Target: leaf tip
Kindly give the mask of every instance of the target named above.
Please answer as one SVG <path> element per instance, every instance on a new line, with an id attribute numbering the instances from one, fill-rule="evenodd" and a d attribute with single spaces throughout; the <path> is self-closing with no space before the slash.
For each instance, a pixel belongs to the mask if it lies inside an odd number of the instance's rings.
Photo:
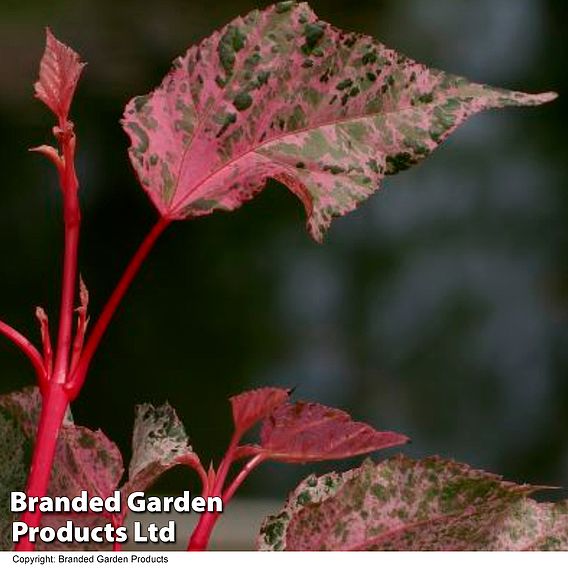
<path id="1" fill-rule="evenodd" d="M 541 104 L 545 104 L 546 103 L 551 102 L 558 98 L 559 94 L 557 92 L 553 91 L 548 91 L 550 92 L 545 92 L 538 95 Z"/>
<path id="2" fill-rule="evenodd" d="M 413 443 L 413 440 L 409 437 L 405 435 L 396 433 L 398 434 L 395 435 L 398 436 L 399 441 L 397 445 L 409 445 Z"/>
<path id="3" fill-rule="evenodd" d="M 513 97 L 510 103 L 516 106 L 539 106 L 553 101 L 558 97 L 558 93 L 551 91 L 540 93 L 513 93 Z"/>

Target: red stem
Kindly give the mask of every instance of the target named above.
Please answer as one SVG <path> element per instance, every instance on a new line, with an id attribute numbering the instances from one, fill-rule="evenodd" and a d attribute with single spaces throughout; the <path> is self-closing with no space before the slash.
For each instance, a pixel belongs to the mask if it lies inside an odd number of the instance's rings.
<path id="1" fill-rule="evenodd" d="M 226 453 L 219 466 L 215 480 L 215 484 L 210 493 L 213 496 L 221 494 L 227 475 L 234 460 L 234 455 L 243 433 L 237 431 L 233 435 Z"/>
<path id="2" fill-rule="evenodd" d="M 32 343 L 24 336 L 16 330 L 4 322 L 0 321 L 0 333 L 9 339 L 28 357 L 34 368 L 39 383 L 42 389 L 46 386 L 47 376 L 42 356 Z"/>
<path id="3" fill-rule="evenodd" d="M 30 497 L 41 497 L 45 496 L 51 473 L 59 431 L 68 406 L 69 400 L 63 385 L 50 381 L 46 395 L 43 399 L 39 427 L 35 445 L 26 493 Z M 26 511 L 20 519 L 30 527 L 38 527 L 41 519 L 41 512 L 37 511 L 32 512 Z M 34 551 L 34 544 L 25 536 L 15 546 L 15 551 Z"/>
<path id="4" fill-rule="evenodd" d="M 218 468 L 213 487 L 209 487 L 206 497 L 213 496 L 221 496 L 227 475 L 234 460 L 234 456 L 243 433 L 238 430 L 234 432 L 227 450 Z M 188 545 L 188 550 L 205 550 L 207 546 L 211 533 L 217 520 L 218 514 L 210 513 L 205 513 L 200 519 L 190 538 Z"/>
<path id="5" fill-rule="evenodd" d="M 200 519 L 189 540 L 188 547 L 188 551 L 202 551 L 207 549 L 212 532 L 219 517 L 219 513 L 212 512 L 203 514 Z M 266 459 L 266 456 L 259 454 L 251 458 L 223 493 L 222 499 L 223 504 L 225 508 L 237 490 L 252 471 Z"/>
<path id="6" fill-rule="evenodd" d="M 202 494 L 205 498 L 207 496 L 209 489 L 209 482 L 207 474 L 202 466 L 200 462 L 196 462 L 192 460 L 183 461 L 183 460 L 179 463 L 187 465 L 190 468 L 194 470 L 198 475 L 202 486 Z"/>
<path id="7" fill-rule="evenodd" d="M 82 354 L 79 360 L 68 385 L 71 400 L 75 399 L 84 383 L 91 360 L 117 308 L 137 273 L 156 241 L 171 221 L 161 216 L 135 253 L 102 311 L 86 343 Z"/>
<path id="8" fill-rule="evenodd" d="M 65 238 L 61 301 L 58 336 L 53 375 L 48 378 L 42 357 L 28 340 L 9 326 L 0 321 L 0 331 L 15 343 L 30 359 L 36 370 L 42 393 L 42 408 L 27 486 L 27 496 L 43 498 L 47 493 L 59 433 L 69 402 L 75 398 L 83 385 L 89 364 L 112 317 L 130 284 L 158 237 L 170 222 L 162 217 L 143 242 L 135 254 L 106 305 L 77 363 L 77 371 L 70 376 L 70 358 L 73 341 L 73 315 L 77 281 L 77 268 L 80 225 L 80 212 L 78 196 L 78 182 L 74 165 L 75 151 L 75 137 L 72 124 L 61 115 L 56 131 L 62 155 L 57 161 L 60 185 L 63 195 Z M 41 512 L 35 511 L 22 514 L 22 520 L 30 528 L 38 527 L 41 521 Z M 25 537 L 14 547 L 18 551 L 31 551 L 35 546 Z M 85 329 L 78 325 L 77 334 L 83 334 Z M 81 343 L 81 337 L 76 344 Z"/>
<path id="9" fill-rule="evenodd" d="M 121 516 L 113 516 L 112 521 L 113 526 L 115 529 L 121 526 L 122 526 L 124 519 L 124 515 L 119 515 Z M 113 546 L 112 548 L 113 552 L 118 552 L 122 551 L 122 543 L 118 542 L 116 539 L 116 533 L 115 535 L 115 541 L 113 542 Z"/>
<path id="10" fill-rule="evenodd" d="M 63 195 L 65 237 L 59 329 L 54 371 L 47 384 L 42 390 L 42 408 L 27 485 L 27 496 L 43 498 L 47 492 L 57 444 L 57 440 L 64 416 L 69 403 L 69 397 L 64 385 L 68 377 L 69 354 L 72 342 L 74 301 L 76 292 L 78 247 L 79 242 L 80 214 L 78 196 L 78 182 L 74 166 L 75 148 L 75 137 L 72 124 L 61 116 L 57 135 L 63 157 L 63 167 L 59 169 L 60 184 Z M 26 511 L 22 516 L 22 520 L 30 528 L 38 527 L 41 521 L 41 511 L 30 512 Z M 14 547 L 20 551 L 29 551 L 34 549 L 34 545 L 25 537 Z"/>
<path id="11" fill-rule="evenodd" d="M 76 293 L 78 252 L 80 225 L 80 212 L 77 192 L 79 188 L 74 166 L 75 140 L 73 132 L 65 132 L 61 142 L 65 167 L 60 180 L 64 197 L 64 214 L 65 236 L 62 289 L 58 337 L 53 377 L 53 381 L 62 384 L 66 382 L 69 362 L 69 354 L 72 342 L 74 302 Z"/>

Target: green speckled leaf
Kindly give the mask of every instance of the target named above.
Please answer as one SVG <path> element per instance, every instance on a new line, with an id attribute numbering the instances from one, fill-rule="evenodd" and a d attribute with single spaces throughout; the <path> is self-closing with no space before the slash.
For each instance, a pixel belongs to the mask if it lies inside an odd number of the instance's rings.
<path id="1" fill-rule="evenodd" d="M 123 473 L 122 460 L 119 450 L 101 431 L 93 431 L 74 424 L 71 413 L 67 412 L 65 421 L 61 429 L 55 456 L 48 492 L 50 496 L 77 496 L 85 489 L 90 496 L 108 497 L 119 483 Z M 5 483 L 0 483 L 0 499 L 6 499 L 5 491 L 23 490 L 31 458 L 31 453 L 41 407 L 41 397 L 38 389 L 34 387 L 0 396 L 0 434 L 6 446 L 0 454 L 13 456 L 12 460 L 3 460 L 0 470 L 0 480 L 6 479 Z M 78 525 L 97 526 L 109 521 L 98 515 L 73 515 L 75 521 Z M 43 550 L 81 549 L 87 545 L 67 544 L 39 544 L 36 549 Z M 60 515 L 47 515 L 42 518 L 42 525 L 56 527 L 67 520 Z M 0 523 L 12 522 L 12 518 L 7 519 L 3 514 L 9 509 L 3 507 Z M 100 545 L 92 543 L 86 547 L 92 549 L 101 549 Z M 10 444 L 15 445 L 17 440 L 19 445 L 9 452 Z"/>
<path id="2" fill-rule="evenodd" d="M 510 483 L 495 475 L 473 469 L 466 465 L 435 457 L 417 461 L 400 455 L 377 464 L 368 460 L 359 468 L 341 475 L 333 474 L 319 478 L 310 476 L 292 494 L 282 512 L 267 519 L 261 529 L 257 547 L 266 550 L 568 550 L 568 502 L 554 503 L 539 503 L 527 496 L 540 487 Z M 330 479 L 330 489 L 326 491 L 326 479 Z"/>
<path id="3" fill-rule="evenodd" d="M 288 1 L 236 19 L 174 61 L 173 68 L 154 92 L 132 99 L 126 107 L 122 124 L 131 139 L 130 158 L 140 181 L 162 216 L 171 219 L 184 219 L 208 214 L 216 210 L 233 210 L 262 190 L 269 176 L 281 182 L 302 200 L 307 213 L 309 231 L 319 241 L 334 216 L 347 213 L 378 189 L 382 178 L 413 166 L 431 153 L 451 132 L 473 114 L 489 108 L 542 104 L 556 97 L 552 93 L 532 95 L 489 87 L 429 68 L 390 49 L 370 37 L 342 31 L 319 19 L 306 3 Z"/>
<path id="4" fill-rule="evenodd" d="M 351 471 L 340 474 L 333 472 L 328 473 L 319 477 L 313 474 L 309 476 L 299 484 L 297 488 L 291 493 L 282 511 L 277 514 L 267 517 L 262 524 L 257 542 L 258 550 L 283 550 L 285 546 L 285 533 L 290 520 L 307 505 L 320 503 L 336 493 L 355 470 Z"/>
<path id="5" fill-rule="evenodd" d="M 189 439 L 182 424 L 173 408 L 167 403 L 158 407 L 147 404 L 137 406 L 132 443 L 132 457 L 129 468 L 129 479 L 122 489 L 124 495 L 134 491 L 144 491 L 155 482 L 161 474 L 175 466 L 181 464 L 194 468 L 199 467 L 199 459 L 189 444 Z"/>
<path id="6" fill-rule="evenodd" d="M 19 418 L 23 414 L 15 415 L 10 411 L 16 407 L 10 395 L 0 396 L 0 454 L 3 458 L 0 463 L 0 550 L 6 551 L 12 548 L 11 532 L 12 528 L 12 522 L 17 519 L 9 510 L 10 492 L 24 490 L 25 486 L 32 448 L 31 441 L 26 431 L 26 425 L 21 423 Z"/>

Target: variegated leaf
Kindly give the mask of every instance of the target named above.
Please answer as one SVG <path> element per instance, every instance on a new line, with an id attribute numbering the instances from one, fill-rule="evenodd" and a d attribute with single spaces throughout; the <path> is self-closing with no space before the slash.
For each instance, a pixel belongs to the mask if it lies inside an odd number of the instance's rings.
<path id="1" fill-rule="evenodd" d="M 307 212 L 309 231 L 318 241 L 334 216 L 346 213 L 377 190 L 383 177 L 407 168 L 428 156 L 458 125 L 477 112 L 496 107 L 542 104 L 555 98 L 553 93 L 530 95 L 472 83 L 463 78 L 426 67 L 361 34 L 346 33 L 319 19 L 305 2 L 286 1 L 236 19 L 174 61 L 173 68 L 154 92 L 131 100 L 125 110 L 123 125 L 131 140 L 130 157 L 142 185 L 163 217 L 170 219 L 183 219 L 236 208 L 262 190 L 268 177 L 279 180 L 301 199 Z"/>
<path id="2" fill-rule="evenodd" d="M 97 496 L 105 498 L 115 490 L 121 479 L 123 472 L 122 458 L 118 449 L 100 430 L 96 432 L 74 424 L 71 414 L 68 410 L 61 429 L 57 445 L 48 493 L 52 497 L 61 496 L 76 497 L 85 489 L 90 497 Z M 3 460 L 0 470 L 0 499 L 7 500 L 10 491 L 23 490 L 41 408 L 41 398 L 38 388 L 34 387 L 0 396 L 0 435 L 8 446 L 18 439 L 18 447 L 0 454 L 12 456 L 10 460 Z M 66 514 L 66 515 L 47 515 L 42 517 L 42 526 L 57 527 L 71 518 L 77 526 L 100 526 L 110 521 L 101 515 Z M 38 544 L 38 550 L 88 549 L 101 549 L 96 543 L 69 546 L 58 543 Z M 0 526 L 13 521 L 12 516 L 4 516 L 10 510 L 6 503 L 6 507 L 1 509 Z M 12 534 L 9 526 L 8 535 Z M 11 541 L 6 549 L 11 548 Z"/>
<path id="3" fill-rule="evenodd" d="M 263 522 L 257 542 L 257 546 L 259 550 L 279 551 L 284 549 L 286 532 L 290 519 L 303 509 L 305 505 L 319 503 L 334 495 L 342 486 L 354 470 L 343 473 L 330 472 L 319 477 L 313 474 L 304 479 L 289 496 L 283 509 L 275 515 L 268 516 Z"/>
<path id="4" fill-rule="evenodd" d="M 14 403 L 14 397 L 10 395 L 0 396 L 0 455 L 2 459 L 0 463 L 0 550 L 10 550 L 13 544 L 11 538 L 12 522 L 16 520 L 15 515 L 10 512 L 10 491 L 24 491 L 29 463 L 29 456 L 32 450 L 32 442 L 28 433 L 29 427 L 27 413 L 21 411 L 19 407 Z"/>
<path id="5" fill-rule="evenodd" d="M 129 467 L 129 479 L 121 490 L 124 496 L 134 491 L 143 491 L 155 482 L 161 474 L 179 464 L 183 464 L 193 468 L 200 467 L 200 461 L 189 444 L 189 439 L 182 424 L 173 408 L 167 403 L 156 408 L 149 404 L 144 404 L 137 407 L 132 443 L 133 454 Z"/>
<path id="6" fill-rule="evenodd" d="M 313 493 L 309 488 L 325 485 L 327 478 L 308 478 L 292 496 L 282 513 L 266 520 L 261 529 L 258 544 L 261 549 L 312 550 L 568 550 L 568 503 L 538 503 L 527 496 L 540 487 L 509 483 L 495 475 L 473 469 L 466 465 L 435 457 L 417 461 L 400 455 L 378 464 L 366 461 L 361 468 L 330 478 L 332 487 L 328 493 Z"/>
<path id="7" fill-rule="evenodd" d="M 41 396 L 38 387 L 27 387 L 19 391 L 14 391 L 0 396 L 0 406 L 19 426 L 26 437 L 31 438 L 35 436 L 40 415 L 41 409 Z"/>
<path id="8" fill-rule="evenodd" d="M 101 430 L 93 431 L 84 427 L 72 424 L 66 424 L 61 429 L 56 457 L 49 488 L 49 492 L 51 496 L 64 495 L 71 497 L 80 495 L 81 491 L 86 490 L 90 496 L 99 496 L 103 498 L 110 496 L 120 483 L 124 471 L 122 457 L 118 448 Z"/>

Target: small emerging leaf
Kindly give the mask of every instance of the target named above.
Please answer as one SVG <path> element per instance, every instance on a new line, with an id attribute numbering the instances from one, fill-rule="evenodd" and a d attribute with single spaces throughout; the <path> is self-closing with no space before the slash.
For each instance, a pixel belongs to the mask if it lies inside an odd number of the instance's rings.
<path id="1" fill-rule="evenodd" d="M 463 78 L 428 68 L 390 49 L 370 37 L 342 31 L 319 19 L 306 3 L 289 1 L 237 18 L 174 61 L 172 70 L 152 93 L 132 99 L 126 107 L 122 123 L 131 140 L 130 157 L 141 184 L 162 216 L 168 219 L 184 219 L 208 214 L 216 210 L 233 210 L 262 190 L 269 176 L 286 185 L 305 205 L 311 235 L 319 241 L 334 216 L 347 213 L 377 190 L 383 177 L 413 166 L 431 153 L 446 137 L 470 116 L 488 108 L 542 104 L 556 97 L 551 93 L 529 95 L 472 83 Z"/>
<path id="2" fill-rule="evenodd" d="M 331 474 L 318 478 L 312 476 L 305 480 L 291 496 L 282 512 L 266 519 L 261 529 L 258 547 L 267 550 L 568 550 L 568 503 L 538 503 L 527 496 L 540 487 L 505 482 L 498 476 L 473 469 L 466 465 L 435 457 L 419 460 L 398 456 L 377 464 L 367 461 L 359 468 L 340 475 Z"/>
<path id="3" fill-rule="evenodd" d="M 70 367 L 72 371 L 75 369 L 82 352 L 85 336 L 89 322 L 88 312 L 89 300 L 89 294 L 88 289 L 81 275 L 79 277 L 79 293 L 80 305 L 75 310 L 77 313 L 77 323 L 75 337 L 73 343 L 72 355 Z"/>
<path id="4" fill-rule="evenodd" d="M 43 155 L 49 159 L 57 168 L 60 173 L 62 173 L 64 168 L 64 162 L 56 148 L 49 145 L 41 145 L 41 146 L 30 148 L 29 151 L 38 153 Z"/>
<path id="5" fill-rule="evenodd" d="M 381 432 L 364 423 L 353 421 L 347 413 L 315 403 L 298 402 L 293 404 L 287 403 L 281 404 L 264 422 L 260 434 L 261 446 L 244 446 L 242 453 L 261 454 L 272 460 L 291 463 L 296 462 L 302 463 L 329 460 L 342 459 L 371 452 L 390 447 L 407 443 L 408 437 L 392 432 Z"/>
<path id="6" fill-rule="evenodd" d="M 42 307 L 38 306 L 35 313 L 37 319 L 39 323 L 43 350 L 44 367 L 45 367 L 47 377 L 51 377 L 53 362 L 53 356 L 49 325 L 49 319 L 47 314 Z"/>
<path id="7" fill-rule="evenodd" d="M 233 419 L 236 431 L 244 433 L 259 421 L 263 419 L 288 398 L 290 392 L 286 389 L 267 387 L 245 392 L 230 398 L 233 415 Z"/>
<path id="8" fill-rule="evenodd" d="M 62 123 L 67 120 L 70 107 L 79 78 L 85 63 L 81 62 L 78 54 L 72 49 L 55 38 L 48 27 L 46 33 L 46 47 L 40 63 L 39 79 L 35 84 L 35 96 L 46 104 Z M 39 151 L 44 153 L 54 161 L 55 155 L 51 155 L 43 149 L 47 147 L 40 147 Z"/>

